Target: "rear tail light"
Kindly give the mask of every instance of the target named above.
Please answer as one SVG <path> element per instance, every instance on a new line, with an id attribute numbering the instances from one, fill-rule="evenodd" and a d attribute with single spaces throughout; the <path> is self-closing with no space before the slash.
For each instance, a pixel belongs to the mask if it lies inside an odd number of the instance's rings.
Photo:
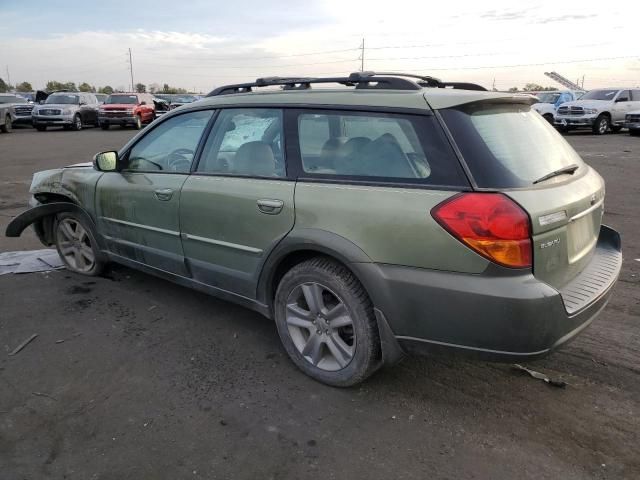
<path id="1" fill-rule="evenodd" d="M 443 202 L 432 209 L 431 214 L 436 221 L 453 236 L 472 249 L 490 260 L 504 266 L 514 268 L 526 268 L 532 266 L 532 249 L 530 220 L 526 212 L 517 204 L 505 195 L 497 193 L 464 193 L 455 196 Z"/>

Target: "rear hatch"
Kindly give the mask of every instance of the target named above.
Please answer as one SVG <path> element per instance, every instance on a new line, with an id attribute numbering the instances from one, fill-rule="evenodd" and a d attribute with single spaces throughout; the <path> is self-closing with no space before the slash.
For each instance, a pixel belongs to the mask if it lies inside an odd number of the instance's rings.
<path id="1" fill-rule="evenodd" d="M 555 129 L 522 100 L 511 102 L 502 99 L 502 103 L 477 102 L 440 111 L 462 154 L 478 189 L 502 192 L 521 206 L 530 216 L 532 234 L 533 272 L 536 277 L 561 291 L 584 270 L 592 258 L 598 241 L 604 205 L 604 181 L 594 170 L 583 162 L 575 151 Z"/>

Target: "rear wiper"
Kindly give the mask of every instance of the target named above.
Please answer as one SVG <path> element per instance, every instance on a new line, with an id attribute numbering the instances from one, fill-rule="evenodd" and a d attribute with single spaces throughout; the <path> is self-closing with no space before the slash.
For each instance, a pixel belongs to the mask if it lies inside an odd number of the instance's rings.
<path id="1" fill-rule="evenodd" d="M 576 164 L 572 164 L 570 165 L 551 172 L 532 182 L 536 184 L 557 176 L 564 174 L 573 174 L 580 166 Z"/>

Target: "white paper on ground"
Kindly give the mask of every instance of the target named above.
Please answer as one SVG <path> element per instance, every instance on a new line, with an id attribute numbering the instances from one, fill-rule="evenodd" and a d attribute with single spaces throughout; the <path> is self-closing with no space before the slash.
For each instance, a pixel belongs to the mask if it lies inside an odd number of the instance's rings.
<path id="1" fill-rule="evenodd" d="M 55 249 L 42 249 L 40 250 L 10 252 L 0 252 L 0 275 L 11 273 L 27 273 L 49 271 L 64 268 L 64 265 Z"/>

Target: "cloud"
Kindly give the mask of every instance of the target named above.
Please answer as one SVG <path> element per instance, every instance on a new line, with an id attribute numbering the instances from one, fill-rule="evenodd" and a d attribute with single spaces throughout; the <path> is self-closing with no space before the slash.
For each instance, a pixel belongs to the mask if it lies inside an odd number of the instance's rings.
<path id="1" fill-rule="evenodd" d="M 543 24 L 541 23 L 564 22 L 569 22 L 579 20 L 584 20 L 599 17 L 595 14 L 568 14 L 564 15 L 549 17 L 544 17 L 536 19 L 531 23 L 536 23 Z"/>

